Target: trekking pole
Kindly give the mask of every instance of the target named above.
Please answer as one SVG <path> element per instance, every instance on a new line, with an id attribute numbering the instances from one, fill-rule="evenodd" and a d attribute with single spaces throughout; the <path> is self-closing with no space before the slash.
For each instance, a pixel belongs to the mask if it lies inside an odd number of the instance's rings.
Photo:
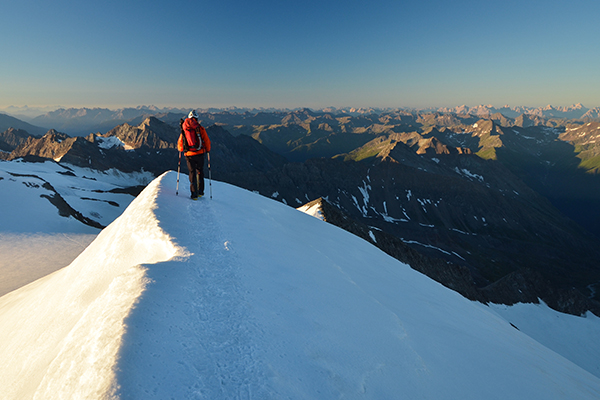
<path id="1" fill-rule="evenodd" d="M 207 152 L 208 160 L 209 179 L 209 183 L 210 199 L 212 199 L 212 182 L 211 175 L 210 158 L 210 152 Z"/>
<path id="2" fill-rule="evenodd" d="M 177 178 L 176 195 L 177 197 L 178 193 L 179 179 L 180 172 L 181 156 L 181 152 L 179 152 L 179 158 L 178 167 Z"/>

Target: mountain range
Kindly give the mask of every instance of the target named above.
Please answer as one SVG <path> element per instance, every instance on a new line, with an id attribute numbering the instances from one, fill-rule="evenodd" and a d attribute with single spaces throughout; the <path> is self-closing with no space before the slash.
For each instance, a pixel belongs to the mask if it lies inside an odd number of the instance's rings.
<path id="1" fill-rule="evenodd" d="M 318 198 L 328 219 L 353 223 L 340 223 L 401 260 L 418 259 L 424 273 L 471 299 L 509 304 L 542 300 L 555 309 L 578 315 L 588 310 L 600 313 L 597 285 L 600 281 L 600 238 L 600 190 L 596 141 L 599 123 L 557 118 L 555 113 L 580 113 L 582 118 L 589 110 L 579 107 L 545 110 L 553 115 L 522 114 L 514 118 L 497 112 L 483 119 L 471 110 L 423 112 L 400 110 L 373 112 L 352 111 L 316 112 L 309 109 L 265 112 L 200 112 L 200 118 L 212 140 L 211 177 L 252 190 L 297 208 Z M 145 170 L 157 175 L 177 168 L 178 121 L 186 114 L 168 110 L 149 116 L 140 115 L 100 133 L 73 137 L 52 129 L 41 137 L 18 135 L 8 128 L 0 136 L 5 149 L 2 158 L 31 160 L 52 159 L 58 162 L 103 170 L 114 168 L 127 172 Z M 115 115 L 132 117 L 122 110 Z M 332 217 L 332 208 L 343 216 Z"/>
<path id="2" fill-rule="evenodd" d="M 10 107 L 3 109 L 4 113 L 27 122 L 45 131 L 52 128 L 70 135 L 85 136 L 92 132 L 105 133 L 118 124 L 140 121 L 149 116 L 160 114 L 187 114 L 190 108 L 143 106 L 124 108 L 114 110 L 106 108 L 64 108 L 60 107 L 44 108 L 32 108 L 26 107 Z M 600 106 L 591 109 L 579 104 L 569 106 L 556 106 L 549 105 L 542 107 L 510 106 L 496 107 L 489 105 L 447 107 L 419 109 L 411 108 L 360 108 L 346 107 L 342 108 L 330 107 L 312 112 L 337 116 L 359 116 L 382 115 L 403 113 L 413 115 L 425 115 L 439 113 L 488 118 L 498 113 L 506 118 L 516 119 L 522 117 L 526 120 L 530 118 L 535 120 L 544 119 L 575 119 L 587 121 L 600 119 Z M 275 115 L 268 120 L 273 121 L 280 115 L 282 120 L 288 113 L 309 109 L 242 108 L 230 107 L 197 109 L 217 120 L 239 116 L 238 121 L 248 121 L 248 116 L 261 115 Z M 3 120 L 0 112 L 0 132 L 9 127 Z M 27 130 L 32 134 L 38 134 L 33 130 Z"/>

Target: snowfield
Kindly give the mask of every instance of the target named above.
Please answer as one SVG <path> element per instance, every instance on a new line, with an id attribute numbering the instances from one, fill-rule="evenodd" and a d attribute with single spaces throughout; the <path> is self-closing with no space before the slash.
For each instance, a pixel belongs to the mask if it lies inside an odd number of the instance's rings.
<path id="1" fill-rule="evenodd" d="M 100 171 L 68 165 L 60 165 L 54 162 L 33 163 L 19 161 L 0 161 L 0 277 L 0 296 L 70 264 L 92 241 L 99 232 L 99 228 L 87 225 L 72 216 L 61 216 L 58 208 L 49 199 L 58 195 L 81 216 L 104 226 L 108 225 L 120 215 L 135 197 L 117 190 L 131 186 L 144 185 L 154 179 L 151 173 L 123 173 L 117 170 Z"/>
<path id="2" fill-rule="evenodd" d="M 67 267 L 0 297 L 0 383 L 0 399 L 378 399 L 600 399 L 600 379 L 509 324 L 501 315 L 504 310 L 472 302 L 390 257 L 367 242 L 336 227 L 273 200 L 223 183 L 213 181 L 213 199 L 189 200 L 186 194 L 175 196 L 176 172 L 169 172 L 155 180 Z"/>
<path id="3" fill-rule="evenodd" d="M 57 207 L 48 199 L 58 195 L 76 211 L 80 212 L 82 216 L 104 226 L 108 225 L 120 215 L 134 198 L 131 194 L 114 192 L 115 189 L 139 185 L 147 185 L 154 177 L 149 172 L 126 173 L 113 169 L 106 171 L 101 171 L 69 165 L 63 165 L 53 162 L 33 163 L 17 161 L 0 161 L 0 189 L 2 194 L 0 198 L 0 231 L 4 233 L 33 233 L 37 232 L 56 233 L 98 234 L 99 228 L 86 225 L 72 217 L 66 218 L 57 218 L 59 213 Z"/>

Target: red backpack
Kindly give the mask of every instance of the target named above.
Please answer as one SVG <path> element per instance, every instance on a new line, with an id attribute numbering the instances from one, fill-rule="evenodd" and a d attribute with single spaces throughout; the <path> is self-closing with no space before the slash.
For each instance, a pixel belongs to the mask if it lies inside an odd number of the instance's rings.
<path id="1" fill-rule="evenodd" d="M 192 151 L 198 151 L 202 146 L 202 138 L 197 134 L 198 129 L 203 127 L 194 119 L 183 119 L 183 118 L 179 120 L 179 126 L 180 130 L 179 139 L 177 142 L 177 150 L 185 152 Z"/>
<path id="2" fill-rule="evenodd" d="M 195 151 L 199 150 L 202 146 L 202 142 L 197 132 L 200 125 L 195 119 L 188 118 L 182 122 L 182 134 L 185 140 L 184 149 L 186 143 L 188 148 L 185 152 L 189 150 Z"/>

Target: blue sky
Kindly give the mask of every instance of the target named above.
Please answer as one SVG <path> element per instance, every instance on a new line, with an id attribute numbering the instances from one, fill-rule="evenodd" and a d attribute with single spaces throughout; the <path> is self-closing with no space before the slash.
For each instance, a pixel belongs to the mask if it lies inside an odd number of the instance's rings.
<path id="1" fill-rule="evenodd" d="M 415 107 L 471 105 L 479 104 L 541 106 L 548 104 L 562 106 L 581 102 L 588 107 L 600 106 L 600 22 L 600 4 L 597 0 L 441 1 L 436 0 L 402 1 L 353 0 L 341 1 L 229 0 L 209 1 L 174 0 L 153 2 L 132 0 L 80 1 L 56 0 L 52 1 L 6 0 L 0 15 L 0 106 L 31 106 L 118 107 L 142 105 L 210 107 Z"/>

